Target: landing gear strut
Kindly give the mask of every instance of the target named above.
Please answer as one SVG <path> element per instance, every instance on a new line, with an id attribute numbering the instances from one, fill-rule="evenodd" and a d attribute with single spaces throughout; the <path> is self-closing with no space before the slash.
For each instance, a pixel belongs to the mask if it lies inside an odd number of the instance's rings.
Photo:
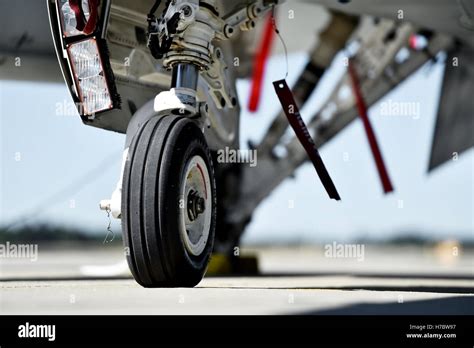
<path id="1" fill-rule="evenodd" d="M 126 147 L 123 173 L 112 198 L 101 203 L 101 208 L 110 210 L 113 216 L 121 219 L 127 258 L 132 273 L 137 282 L 145 287 L 191 287 L 197 285 L 204 276 L 213 248 L 216 224 L 216 189 L 214 168 L 209 148 L 202 130 L 204 127 L 213 128 L 219 140 L 211 144 L 214 152 L 218 146 L 234 141 L 228 137 L 222 137 L 222 122 L 211 122 L 208 102 L 213 102 L 217 113 L 237 108 L 236 87 L 230 83 L 227 66 L 220 48 L 214 45 L 219 41 L 230 39 L 238 27 L 245 31 L 255 26 L 254 20 L 275 6 L 279 0 L 255 0 L 222 18 L 218 14 L 215 0 L 177 0 L 167 2 L 162 16 L 158 19 L 154 16 L 161 2 L 157 0 L 148 15 L 148 45 L 153 56 L 162 60 L 163 67 L 172 70 L 171 89 L 158 94 L 154 100 L 152 113 L 136 113 L 128 126 Z M 198 99 L 199 75 L 208 86 L 203 92 L 209 96 L 208 100 Z"/>

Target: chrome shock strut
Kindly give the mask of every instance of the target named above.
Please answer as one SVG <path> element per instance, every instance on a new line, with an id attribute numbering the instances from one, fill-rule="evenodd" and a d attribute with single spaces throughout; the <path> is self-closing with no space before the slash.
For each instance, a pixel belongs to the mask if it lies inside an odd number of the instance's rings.
<path id="1" fill-rule="evenodd" d="M 148 45 L 153 56 L 158 59 L 162 59 L 163 67 L 173 71 L 171 91 L 166 95 L 168 103 L 164 100 L 164 96 L 157 98 L 161 106 L 155 102 L 155 111 L 159 112 L 170 106 L 179 106 L 178 99 L 182 105 L 172 113 L 191 114 L 196 113 L 196 89 L 199 72 L 208 85 L 210 96 L 218 109 L 236 107 L 236 95 L 235 86 L 230 85 L 227 75 L 228 70 L 221 49 L 214 46 L 215 41 L 229 39 L 235 34 L 237 26 L 242 30 L 248 30 L 255 26 L 254 19 L 264 15 L 282 0 L 256 0 L 244 5 L 233 12 L 223 17 L 220 16 L 216 6 L 216 0 L 174 0 L 168 2 L 162 16 L 158 19 L 154 18 L 153 14 L 149 14 L 149 34 Z M 157 10 L 156 5 L 152 10 Z M 174 99 L 174 103 L 169 102 Z"/>

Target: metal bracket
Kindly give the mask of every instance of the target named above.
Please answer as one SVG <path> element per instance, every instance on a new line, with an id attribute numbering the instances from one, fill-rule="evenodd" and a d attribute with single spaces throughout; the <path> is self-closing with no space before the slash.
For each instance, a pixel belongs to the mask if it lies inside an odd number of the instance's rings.
<path id="1" fill-rule="evenodd" d="M 220 48 L 215 48 L 213 56 L 212 63 L 209 69 L 202 74 L 203 77 L 208 84 L 210 95 L 219 110 L 226 107 L 233 108 L 236 106 L 237 102 L 235 88 L 229 84 L 230 79 L 228 77 L 228 66 L 224 61 L 222 52 Z"/>

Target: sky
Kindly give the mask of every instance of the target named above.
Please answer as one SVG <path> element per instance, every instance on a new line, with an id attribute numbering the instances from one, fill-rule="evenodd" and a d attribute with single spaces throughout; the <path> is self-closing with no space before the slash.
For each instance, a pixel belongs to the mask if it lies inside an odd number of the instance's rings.
<path id="1" fill-rule="evenodd" d="M 362 237 L 385 238 L 406 232 L 434 238 L 473 238 L 474 160 L 472 149 L 428 175 L 427 168 L 443 69 L 442 63 L 423 68 L 370 109 L 370 116 L 390 175 L 395 187 L 395 193 L 384 196 L 361 122 L 357 120 L 321 149 L 321 154 L 342 198 L 341 203 L 329 200 L 311 164 L 303 165 L 297 172 L 295 178 L 286 180 L 254 213 L 253 219 L 244 237 L 245 242 L 352 240 Z M 84 126 L 76 114 L 65 115 L 59 110 L 72 102 L 64 84 L 0 81 L 0 225 L 27 219 L 32 223 L 45 222 L 78 227 L 105 234 L 108 221 L 105 213 L 98 208 L 99 201 L 110 197 L 118 179 L 124 135 Z M 238 82 L 239 99 L 243 110 L 241 117 L 242 148 L 248 139 L 258 141 L 279 109 L 279 102 L 270 83 L 282 77 L 285 58 L 275 55 L 269 62 L 259 113 L 251 114 L 246 111 L 249 81 L 243 80 Z M 343 71 L 337 63 L 330 73 L 326 74 L 318 90 L 302 110 L 303 117 L 308 118 L 316 112 Z M 385 115 L 382 108 L 388 102 L 419 102 L 420 117 Z M 288 82 L 293 84 L 307 59 L 304 53 L 296 53 L 289 56 L 290 68 Z M 114 221 L 112 229 L 120 231 L 119 221 Z"/>

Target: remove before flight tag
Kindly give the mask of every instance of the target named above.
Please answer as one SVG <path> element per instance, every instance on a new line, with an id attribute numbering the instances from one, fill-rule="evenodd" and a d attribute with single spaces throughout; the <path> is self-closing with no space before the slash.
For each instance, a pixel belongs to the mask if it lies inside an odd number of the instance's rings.
<path id="1" fill-rule="evenodd" d="M 311 161 L 322 183 L 331 199 L 340 200 L 340 197 L 336 188 L 324 164 L 315 144 L 300 114 L 292 93 L 285 80 L 274 81 L 273 83 L 276 93 L 280 101 L 286 116 L 298 139 L 303 146 Z"/>

